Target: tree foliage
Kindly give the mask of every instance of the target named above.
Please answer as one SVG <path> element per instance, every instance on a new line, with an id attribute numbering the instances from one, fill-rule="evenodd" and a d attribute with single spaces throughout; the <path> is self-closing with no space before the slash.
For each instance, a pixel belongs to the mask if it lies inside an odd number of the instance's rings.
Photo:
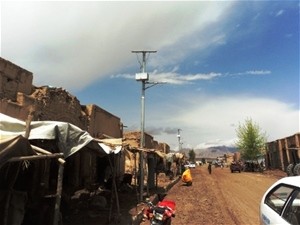
<path id="1" fill-rule="evenodd" d="M 190 161 L 194 162 L 195 160 L 195 152 L 192 148 L 192 150 L 190 150 L 188 154 L 189 156 L 189 161 Z"/>
<path id="2" fill-rule="evenodd" d="M 243 159 L 248 160 L 257 160 L 259 156 L 260 156 L 265 153 L 265 145 L 267 140 L 266 135 L 266 133 L 263 133 L 260 128 L 259 125 L 253 122 L 252 119 L 246 119 L 244 124 L 239 124 L 238 128 L 236 130 L 238 139 L 236 145 L 239 150 L 240 150 L 241 156 Z"/>

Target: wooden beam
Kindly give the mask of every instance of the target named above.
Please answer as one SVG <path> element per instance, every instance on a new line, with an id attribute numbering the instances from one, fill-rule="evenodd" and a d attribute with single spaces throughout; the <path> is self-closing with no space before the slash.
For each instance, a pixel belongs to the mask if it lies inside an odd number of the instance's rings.
<path id="1" fill-rule="evenodd" d="M 37 155 L 27 156 L 13 157 L 7 161 L 10 162 L 14 162 L 28 160 L 34 160 L 45 159 L 58 158 L 62 158 L 63 156 L 63 154 L 61 153 L 53 153 L 55 154 L 47 155 Z"/>

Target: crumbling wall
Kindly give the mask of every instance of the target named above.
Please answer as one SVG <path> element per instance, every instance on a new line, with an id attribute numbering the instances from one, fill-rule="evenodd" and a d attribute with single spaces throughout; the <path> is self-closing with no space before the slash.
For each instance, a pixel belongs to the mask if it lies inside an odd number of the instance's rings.
<path id="1" fill-rule="evenodd" d="M 120 118 L 112 114 L 97 106 L 98 105 L 90 104 L 92 105 L 87 105 L 82 107 L 88 119 L 87 124 L 87 130 L 93 137 L 102 138 L 122 138 L 123 133 L 123 129 Z"/>
<path id="2" fill-rule="evenodd" d="M 149 135 L 148 133 L 144 133 L 144 139 L 145 147 L 150 149 L 154 149 L 154 141 L 153 136 Z"/>
<path id="3" fill-rule="evenodd" d="M 2 113 L 21 120 L 26 120 L 30 111 L 30 106 L 25 107 L 16 102 L 13 102 L 9 100 L 5 99 L 0 99 L 0 112 Z"/>
<path id="4" fill-rule="evenodd" d="M 86 116 L 81 109 L 80 101 L 65 90 L 61 88 L 56 88 L 45 86 L 44 87 L 36 88 L 30 96 L 34 101 L 32 109 L 34 112 L 34 120 L 48 120 L 68 122 L 75 125 L 84 130 L 86 130 L 87 126 L 87 120 Z"/>
<path id="5" fill-rule="evenodd" d="M 171 152 L 170 151 L 170 147 L 168 144 L 164 143 L 159 143 L 158 141 L 154 140 L 153 136 L 145 132 L 144 135 L 144 139 L 145 143 L 144 147 L 147 149 L 152 149 L 159 150 L 165 153 Z M 123 137 L 126 143 L 130 145 L 130 147 L 136 148 L 140 148 L 140 144 L 141 132 L 135 131 L 127 131 L 123 133 Z"/>
<path id="6" fill-rule="evenodd" d="M 166 143 L 158 143 L 158 146 L 155 148 L 163 152 L 163 153 L 167 153 L 166 154 L 170 152 L 170 146 Z"/>
<path id="7" fill-rule="evenodd" d="M 5 99 L 3 98 L 9 99 L 13 101 L 16 101 L 18 92 L 20 92 L 26 94 L 30 94 L 32 89 L 32 85 L 33 75 L 32 73 L 0 57 L 0 99 Z"/>
<path id="8" fill-rule="evenodd" d="M 137 132 L 127 131 L 123 133 L 123 137 L 126 143 L 127 144 L 132 148 L 139 148 L 140 146 L 140 132 Z"/>
<path id="9" fill-rule="evenodd" d="M 33 92 L 29 94 L 18 92 L 16 95 L 15 101 L 11 99 L 4 98 L 0 99 L 0 112 L 5 114 L 22 120 L 26 120 L 29 114 L 32 115 L 32 121 L 49 120 L 67 122 L 71 123 L 75 125 L 84 130 L 86 130 L 87 126 L 87 117 L 81 109 L 80 103 L 77 98 L 71 95 L 66 91 L 61 88 L 51 88 L 46 86 L 44 87 L 32 87 Z"/>
<path id="10" fill-rule="evenodd" d="M 103 133 L 115 138 L 123 137 L 120 128 L 120 118 L 117 117 L 96 106 L 93 106 L 90 114 L 86 115 L 84 110 L 86 107 L 81 105 L 78 99 L 62 88 L 48 87 L 49 86 L 36 87 L 32 85 L 33 75 L 32 73 L 0 57 L 0 112 L 18 119 L 26 120 L 30 114 L 33 120 L 47 120 L 68 122 L 73 124 L 84 130 L 91 131 L 91 136 L 97 137 L 97 133 Z"/>

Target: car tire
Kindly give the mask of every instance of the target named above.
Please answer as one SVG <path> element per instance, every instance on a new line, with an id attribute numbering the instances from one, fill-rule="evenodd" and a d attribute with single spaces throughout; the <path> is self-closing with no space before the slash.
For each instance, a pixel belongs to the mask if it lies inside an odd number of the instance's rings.
<path id="1" fill-rule="evenodd" d="M 300 163 L 299 163 L 297 164 L 296 164 L 293 170 L 295 176 L 296 175 L 300 175 Z"/>
<path id="2" fill-rule="evenodd" d="M 289 164 L 286 169 L 286 172 L 288 176 L 293 176 L 294 174 L 293 173 L 293 169 L 294 165 L 293 164 Z"/>

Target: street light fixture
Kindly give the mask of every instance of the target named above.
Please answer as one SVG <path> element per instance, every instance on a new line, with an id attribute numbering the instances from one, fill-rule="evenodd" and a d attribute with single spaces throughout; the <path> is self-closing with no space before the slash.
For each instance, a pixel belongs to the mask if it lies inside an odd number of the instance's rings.
<path id="1" fill-rule="evenodd" d="M 143 59 L 141 65 L 141 69 L 140 73 L 136 73 L 135 77 L 137 81 L 141 81 L 142 83 L 141 96 L 141 123 L 140 146 L 141 150 L 140 155 L 140 163 L 139 167 L 140 175 L 140 200 L 142 203 L 143 199 L 144 177 L 144 173 L 143 166 L 144 162 L 142 149 L 144 148 L 145 144 L 144 136 L 145 124 L 145 90 L 147 89 L 146 84 L 147 83 L 149 79 L 149 75 L 146 71 L 146 54 L 155 53 L 158 51 L 147 51 L 141 50 L 143 51 L 132 51 L 132 53 L 142 53 Z"/>

